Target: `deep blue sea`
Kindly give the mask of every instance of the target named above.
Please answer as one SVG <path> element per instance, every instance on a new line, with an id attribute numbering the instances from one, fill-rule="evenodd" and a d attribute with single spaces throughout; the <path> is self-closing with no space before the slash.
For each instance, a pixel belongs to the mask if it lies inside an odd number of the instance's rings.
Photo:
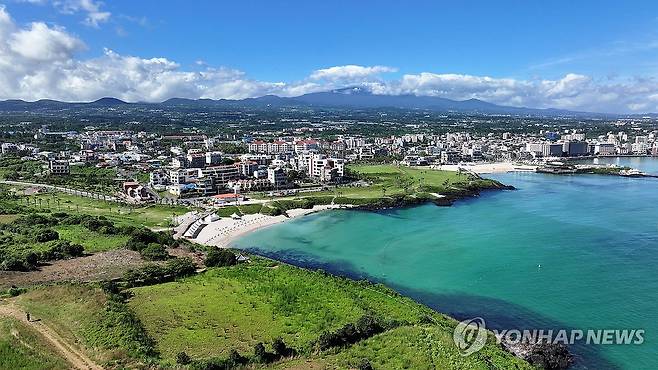
<path id="1" fill-rule="evenodd" d="M 577 355 L 577 368 L 604 369 L 658 369 L 658 179 L 631 178 L 597 175 L 575 175 L 565 176 L 530 173 L 512 173 L 489 176 L 519 188 L 514 191 L 487 192 L 476 198 L 460 201 L 450 208 L 427 205 L 405 209 L 376 212 L 343 210 L 319 213 L 261 230 L 237 240 L 234 245 L 305 267 L 322 268 L 335 273 L 384 283 L 428 306 L 461 319 L 482 316 L 489 328 L 620 329 L 645 329 L 644 343 L 640 345 L 575 345 L 570 348 Z M 658 158 L 611 158 L 599 161 L 625 165 L 658 175 Z"/>

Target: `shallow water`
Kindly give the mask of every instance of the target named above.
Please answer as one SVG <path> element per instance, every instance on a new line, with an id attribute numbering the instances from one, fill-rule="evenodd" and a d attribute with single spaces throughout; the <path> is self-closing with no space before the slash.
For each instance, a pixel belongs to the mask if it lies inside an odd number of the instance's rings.
<path id="1" fill-rule="evenodd" d="M 576 345 L 570 349 L 577 355 L 578 367 L 648 369 L 658 366 L 658 196 L 658 179 L 635 179 L 595 175 L 561 176 L 529 173 L 490 176 L 519 188 L 515 191 L 488 192 L 477 198 L 459 201 L 452 207 L 425 206 L 381 212 L 341 211 L 323 212 L 260 230 L 237 240 L 233 245 L 303 266 L 320 267 L 336 273 L 383 282 L 427 305 L 461 319 L 481 315 L 490 328 L 644 329 L 646 333 L 643 345 Z M 649 158 L 621 158 L 608 160 L 658 174 L 658 160 Z"/>

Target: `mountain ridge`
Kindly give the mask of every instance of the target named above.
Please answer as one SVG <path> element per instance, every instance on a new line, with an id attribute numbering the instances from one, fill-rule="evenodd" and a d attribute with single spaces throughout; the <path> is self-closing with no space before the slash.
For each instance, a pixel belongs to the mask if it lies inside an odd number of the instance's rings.
<path id="1" fill-rule="evenodd" d="M 269 94 L 264 96 L 241 99 L 220 99 L 216 100 L 204 98 L 196 99 L 178 97 L 170 98 L 161 102 L 128 102 L 112 97 L 105 97 L 89 102 L 65 102 L 47 99 L 43 99 L 32 102 L 19 99 L 11 99 L 0 101 L 0 110 L 5 112 L 18 111 L 57 110 L 81 108 L 118 108 L 136 106 L 159 106 L 173 108 L 190 107 L 194 108 L 215 107 L 236 107 L 243 106 L 268 108 L 283 107 L 351 108 L 356 109 L 390 109 L 424 110 L 445 112 L 528 115 L 547 115 L 554 116 L 558 115 L 597 116 L 629 116 L 622 114 L 609 114 L 605 113 L 572 111 L 553 108 L 538 108 L 518 107 L 499 105 L 474 98 L 463 100 L 454 100 L 441 97 L 410 95 L 389 95 L 375 94 L 363 87 L 349 87 L 340 89 L 305 94 L 294 97 L 283 97 Z M 654 115 L 654 113 L 644 113 L 644 115 Z"/>

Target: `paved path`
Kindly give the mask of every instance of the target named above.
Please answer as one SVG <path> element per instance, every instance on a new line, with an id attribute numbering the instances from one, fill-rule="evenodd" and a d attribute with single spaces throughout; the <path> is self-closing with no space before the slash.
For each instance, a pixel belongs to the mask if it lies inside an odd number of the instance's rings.
<path id="1" fill-rule="evenodd" d="M 86 370 L 92 369 L 95 370 L 102 370 L 103 368 L 97 364 L 79 350 L 69 344 L 56 332 L 49 327 L 42 321 L 34 321 L 28 322 L 24 311 L 10 304 L 11 305 L 0 305 L 0 315 L 15 318 L 27 326 L 40 333 L 75 369 Z"/>

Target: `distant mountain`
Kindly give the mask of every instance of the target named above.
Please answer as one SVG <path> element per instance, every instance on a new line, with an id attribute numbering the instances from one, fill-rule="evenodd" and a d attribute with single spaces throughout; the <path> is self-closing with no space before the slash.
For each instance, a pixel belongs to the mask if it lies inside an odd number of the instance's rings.
<path id="1" fill-rule="evenodd" d="M 110 107 L 113 106 L 121 106 L 129 104 L 131 104 L 116 98 L 108 97 L 104 97 L 102 98 L 92 102 L 88 103 L 89 105 L 100 106 Z"/>
<path id="2" fill-rule="evenodd" d="M 50 100 L 41 100 L 34 102 L 26 102 L 22 100 L 12 100 L 0 101 L 0 111 L 28 112 L 33 111 L 49 111 L 82 108 L 127 108 L 133 106 L 159 106 L 165 108 L 190 108 L 195 109 L 231 107 L 235 108 L 244 107 L 261 107 L 265 109 L 277 107 L 304 107 L 370 109 L 381 109 L 388 108 L 413 110 L 417 109 L 444 112 L 527 115 L 549 116 L 566 115 L 591 116 L 601 116 L 601 114 L 569 111 L 556 109 L 539 109 L 520 107 L 502 106 L 476 99 L 465 100 L 461 101 L 438 97 L 409 95 L 384 95 L 374 94 L 364 87 L 351 87 L 324 92 L 310 93 L 295 97 L 281 97 L 273 95 L 237 100 L 219 99 L 221 100 L 201 99 L 172 98 L 160 103 L 128 103 L 115 98 L 107 97 L 89 103 L 69 103 Z"/>

